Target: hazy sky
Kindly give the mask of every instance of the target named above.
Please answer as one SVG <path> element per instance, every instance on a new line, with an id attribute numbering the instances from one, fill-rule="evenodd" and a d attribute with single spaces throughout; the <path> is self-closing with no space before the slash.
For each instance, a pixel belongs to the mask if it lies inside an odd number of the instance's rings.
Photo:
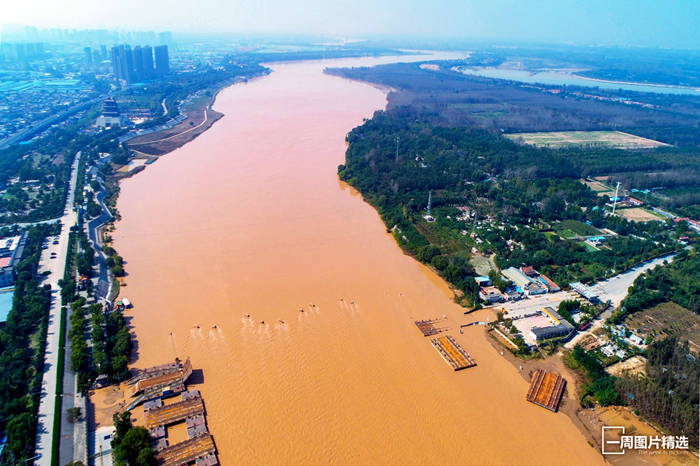
<path id="1" fill-rule="evenodd" d="M 196 32 L 200 31 L 230 33 L 303 33 L 353 37 L 382 34 L 497 40 L 520 40 L 593 44 L 619 44 L 669 47 L 700 48 L 700 0 L 396 0 L 74 0 L 0 0 L 0 23 L 28 24 L 43 27 L 147 29 Z"/>

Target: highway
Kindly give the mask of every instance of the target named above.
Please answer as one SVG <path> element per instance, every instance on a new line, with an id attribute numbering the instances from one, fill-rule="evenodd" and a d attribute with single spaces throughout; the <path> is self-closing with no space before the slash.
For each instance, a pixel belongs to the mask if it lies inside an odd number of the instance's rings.
<path id="1" fill-rule="evenodd" d="M 69 232 L 70 228 L 76 221 L 76 215 L 73 210 L 74 194 L 77 179 L 78 165 L 82 154 L 78 153 L 72 166 L 70 183 L 64 213 L 61 219 L 61 231 L 58 237 L 58 244 L 54 246 L 53 241 L 49 241 L 49 248 L 42 251 L 38 267 L 38 273 L 49 272 L 44 278 L 43 284 L 51 284 L 51 302 L 50 306 L 44 366 L 41 389 L 36 440 L 36 457 L 35 464 L 42 465 L 51 465 L 52 433 L 55 413 L 54 408 L 57 378 L 58 348 L 61 301 L 58 282 L 63 276 L 67 257 Z M 51 252 L 56 252 L 56 258 L 51 258 Z M 70 381 L 64 380 L 64 386 Z M 74 394 L 72 388 L 69 393 Z"/>
<path id="2" fill-rule="evenodd" d="M 18 143 L 28 139 L 35 134 L 45 129 L 51 125 L 67 118 L 81 110 L 99 102 L 104 98 L 101 96 L 90 100 L 81 102 L 80 102 L 57 115 L 50 116 L 34 124 L 30 127 L 20 131 L 0 141 L 0 149 L 5 149 L 16 143 Z"/>

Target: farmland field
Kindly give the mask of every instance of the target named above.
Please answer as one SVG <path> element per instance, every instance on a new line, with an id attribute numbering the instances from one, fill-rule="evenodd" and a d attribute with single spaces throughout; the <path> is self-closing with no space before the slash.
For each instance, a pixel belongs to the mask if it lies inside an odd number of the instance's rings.
<path id="1" fill-rule="evenodd" d="M 563 221 L 556 223 L 553 227 L 556 233 L 565 238 L 572 238 L 577 235 L 588 236 L 598 235 L 602 234 L 599 230 L 592 226 L 576 220 L 563 220 Z"/>
<path id="2" fill-rule="evenodd" d="M 651 221 L 663 221 L 664 218 L 648 210 L 643 208 L 636 207 L 632 208 L 620 209 L 615 212 L 625 218 L 632 221 L 642 222 Z"/>
<path id="3" fill-rule="evenodd" d="M 565 131 L 561 132 L 550 132 L 516 133 L 504 135 L 515 142 L 542 147 L 555 149 L 574 146 L 601 147 L 623 149 L 641 149 L 654 148 L 669 145 L 664 143 L 626 133 L 618 131 Z"/>
<path id="4" fill-rule="evenodd" d="M 660 304 L 654 307 L 632 315 L 628 318 L 626 322 L 629 327 L 636 330 L 641 334 L 646 335 L 656 335 L 656 339 L 666 336 L 675 335 L 683 339 L 689 340 L 691 350 L 697 353 L 700 352 L 700 317 L 689 310 L 674 303 L 669 302 Z"/>
<path id="5" fill-rule="evenodd" d="M 600 181 L 596 181 L 596 180 L 593 181 L 581 180 L 583 184 L 587 185 L 591 190 L 597 193 L 604 192 L 608 192 L 612 191 L 612 188 Z"/>

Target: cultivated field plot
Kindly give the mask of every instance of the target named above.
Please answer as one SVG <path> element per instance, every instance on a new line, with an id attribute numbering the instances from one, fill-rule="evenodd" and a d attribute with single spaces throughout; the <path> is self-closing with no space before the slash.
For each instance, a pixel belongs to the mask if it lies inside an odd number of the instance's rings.
<path id="1" fill-rule="evenodd" d="M 602 235 L 601 231 L 594 227 L 585 223 L 576 220 L 572 220 L 564 220 L 553 225 L 553 228 L 556 233 L 565 238 L 572 238 L 577 235 L 582 236 L 591 236 Z"/>
<path id="2" fill-rule="evenodd" d="M 566 131 L 564 132 L 544 132 L 507 134 L 505 136 L 514 141 L 519 143 L 555 149 L 574 146 L 601 147 L 623 149 L 639 149 L 654 148 L 669 145 L 664 143 L 618 131 Z"/>
<path id="3" fill-rule="evenodd" d="M 696 353 L 700 353 L 700 317 L 689 310 L 674 303 L 669 302 L 660 304 L 654 307 L 641 312 L 635 313 L 626 320 L 626 324 L 640 334 L 645 336 L 651 334 L 655 334 L 657 339 L 662 336 L 669 335 L 675 335 L 681 338 L 688 339 L 691 351 Z"/>
<path id="4" fill-rule="evenodd" d="M 616 210 L 616 214 L 618 214 L 623 217 L 629 220 L 638 222 L 657 221 L 665 220 L 664 218 L 646 209 L 638 207 L 634 207 L 632 208 L 628 208 Z"/>
<path id="5" fill-rule="evenodd" d="M 597 193 L 606 192 L 611 192 L 612 190 L 613 189 L 600 181 L 593 181 L 581 180 L 582 183 L 586 185 L 593 191 Z"/>

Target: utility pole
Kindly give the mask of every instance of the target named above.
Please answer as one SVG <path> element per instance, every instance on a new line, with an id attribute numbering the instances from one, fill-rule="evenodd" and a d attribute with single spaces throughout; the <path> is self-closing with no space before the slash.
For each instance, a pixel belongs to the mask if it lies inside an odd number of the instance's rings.
<path id="1" fill-rule="evenodd" d="M 616 205 L 618 198 L 620 183 L 618 180 L 616 187 L 612 213 L 613 215 L 615 212 Z"/>

